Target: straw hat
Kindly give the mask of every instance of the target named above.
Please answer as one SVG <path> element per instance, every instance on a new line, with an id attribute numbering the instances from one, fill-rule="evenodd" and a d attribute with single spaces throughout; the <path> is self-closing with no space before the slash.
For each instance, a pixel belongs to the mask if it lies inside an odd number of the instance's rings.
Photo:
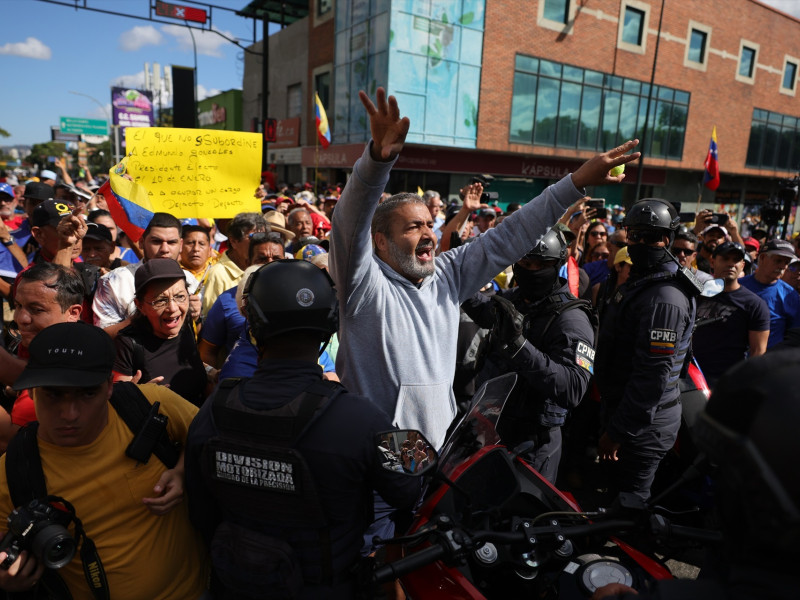
<path id="1" fill-rule="evenodd" d="M 265 219 L 272 230 L 277 232 L 284 236 L 286 240 L 294 240 L 295 234 L 286 228 L 286 220 L 284 214 L 277 211 L 269 211 L 263 215 Z"/>

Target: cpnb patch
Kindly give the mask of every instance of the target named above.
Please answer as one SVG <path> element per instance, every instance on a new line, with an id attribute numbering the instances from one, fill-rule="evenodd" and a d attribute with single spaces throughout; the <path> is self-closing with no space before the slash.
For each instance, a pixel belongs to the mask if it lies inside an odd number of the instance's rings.
<path id="1" fill-rule="evenodd" d="M 249 486 L 297 494 L 298 490 L 295 482 L 295 465 L 285 460 L 274 460 L 267 458 L 217 450 L 214 456 L 214 476 L 218 479 Z"/>
<path id="2" fill-rule="evenodd" d="M 595 350 L 587 344 L 583 342 L 579 342 L 576 349 L 576 363 L 589 372 L 593 374 L 593 366 L 595 355 Z"/>
<path id="3" fill-rule="evenodd" d="M 652 329 L 649 331 L 650 345 L 650 352 L 655 354 L 672 355 L 675 351 L 675 344 L 677 341 L 677 334 L 674 330 L 668 329 Z"/>

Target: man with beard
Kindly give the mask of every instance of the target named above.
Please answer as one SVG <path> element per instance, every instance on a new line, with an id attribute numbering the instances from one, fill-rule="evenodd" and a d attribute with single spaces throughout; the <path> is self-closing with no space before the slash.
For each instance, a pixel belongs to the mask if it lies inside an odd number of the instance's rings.
<path id="1" fill-rule="evenodd" d="M 644 499 L 648 498 L 657 466 L 675 441 L 681 420 L 679 380 L 689 345 L 695 320 L 696 298 L 701 288 L 699 282 L 686 270 L 680 270 L 676 261 L 667 249 L 681 220 L 673 206 L 665 200 L 650 198 L 641 200 L 632 206 L 623 223 L 628 231 L 628 251 L 633 264 L 628 282 L 621 286 L 608 306 L 599 332 L 596 366 L 596 379 L 602 398 L 604 431 L 598 443 L 600 460 L 612 461 L 613 488 L 617 491 L 634 493 Z"/>
<path id="2" fill-rule="evenodd" d="M 727 231 L 721 225 L 713 224 L 702 230 L 700 237 L 701 241 L 696 258 L 696 265 L 698 270 L 708 273 L 712 273 L 713 269 L 710 262 L 715 248 L 722 243 L 730 240 Z"/>
<path id="3" fill-rule="evenodd" d="M 517 287 L 490 297 L 479 292 L 462 306 L 467 314 L 480 326 L 493 329 L 490 335 L 490 353 L 479 381 L 511 372 L 518 372 L 523 383 L 503 410 L 504 421 L 509 426 L 500 434 L 512 447 L 528 441 L 533 443 L 522 454 L 540 474 L 555 485 L 561 453 L 561 428 L 570 410 L 579 404 L 588 387 L 594 360 L 594 331 L 590 318 L 591 304 L 584 300 L 578 300 L 570 293 L 568 282 L 557 274 L 567 258 L 567 242 L 562 232 L 552 228 L 513 268 Z"/>
<path id="4" fill-rule="evenodd" d="M 401 118 L 396 100 L 379 87 L 377 94 L 377 108 L 363 91 L 359 95 L 369 115 L 372 139 L 357 163 L 334 212 L 329 264 L 341 305 L 340 340 L 336 370 L 347 389 L 373 399 L 398 427 L 419 429 L 435 448 L 440 448 L 456 412 L 452 383 L 455 368 L 460 305 L 510 264 L 520 259 L 561 215 L 568 206 L 584 196 L 583 186 L 621 182 L 622 176 L 610 177 L 609 169 L 636 159 L 640 153 L 626 155 L 638 142 L 633 140 L 611 151 L 597 155 L 475 241 L 435 256 L 436 238 L 429 209 L 417 194 L 400 193 L 378 205 L 393 164 L 401 151 L 409 126 L 409 118 Z"/>
<path id="5" fill-rule="evenodd" d="M 770 326 L 770 314 L 765 302 L 751 291 L 740 285 L 739 281 L 745 262 L 745 250 L 739 243 L 726 242 L 716 247 L 712 255 L 713 276 L 724 281 L 724 290 L 713 297 L 702 297 L 698 299 L 697 314 L 698 326 L 692 341 L 692 350 L 699 363 L 708 384 L 713 387 L 725 371 L 744 358 L 765 354 Z"/>

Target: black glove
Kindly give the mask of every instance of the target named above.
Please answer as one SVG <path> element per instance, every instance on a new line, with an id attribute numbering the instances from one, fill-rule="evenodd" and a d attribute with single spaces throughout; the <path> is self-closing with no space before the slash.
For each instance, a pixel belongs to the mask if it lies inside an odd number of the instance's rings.
<path id="1" fill-rule="evenodd" d="M 494 295 L 491 299 L 494 304 L 495 324 L 493 331 L 496 343 L 499 343 L 497 349 L 508 358 L 513 358 L 525 344 L 525 339 L 523 331 L 524 316 L 516 310 L 512 302 L 498 295 Z"/>

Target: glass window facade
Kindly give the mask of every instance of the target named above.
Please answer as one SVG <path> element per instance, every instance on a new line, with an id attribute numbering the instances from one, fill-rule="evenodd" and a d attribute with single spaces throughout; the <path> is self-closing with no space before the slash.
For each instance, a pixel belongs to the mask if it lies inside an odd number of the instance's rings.
<path id="1" fill-rule="evenodd" d="M 331 91 L 334 109 L 333 143 L 364 142 L 368 137 L 368 122 L 357 92 L 362 88 L 373 98 L 378 85 L 397 97 L 402 113 L 411 119 L 407 142 L 455 147 L 472 148 L 476 147 L 484 24 L 485 0 L 355 0 L 340 0 L 335 3 L 336 17 L 335 66 Z"/>
<path id="2" fill-rule="evenodd" d="M 569 12 L 569 4 L 571 0 L 544 0 L 544 8 L 543 15 L 546 19 L 557 22 L 566 24 L 568 22 Z"/>
<path id="3" fill-rule="evenodd" d="M 779 114 L 756 108 L 753 112 L 750 135 L 745 166 L 757 168 L 797 171 L 800 167 L 800 118 Z"/>
<path id="4" fill-rule="evenodd" d="M 752 78 L 754 74 L 756 52 L 755 49 L 745 46 L 742 47 L 739 68 L 739 75 L 748 78 Z"/>
<path id="5" fill-rule="evenodd" d="M 623 30 L 622 33 L 622 41 L 629 44 L 638 46 L 642 45 L 643 30 L 645 17 L 644 11 L 626 5 L 625 9 Z"/>
<path id="6" fill-rule="evenodd" d="M 690 45 L 688 53 L 688 60 L 702 64 L 706 61 L 706 50 L 707 36 L 706 32 L 701 31 L 697 29 L 692 29 L 690 37 Z"/>
<path id="7" fill-rule="evenodd" d="M 650 95 L 650 109 L 643 151 L 649 156 L 681 160 L 690 98 L 690 93 L 661 86 L 653 86 L 652 93 L 648 83 L 583 69 L 518 54 L 516 62 L 509 138 L 510 142 L 599 151 L 607 150 L 633 138 L 643 138 L 648 101 Z"/>
<path id="8" fill-rule="evenodd" d="M 790 61 L 785 62 L 785 67 L 783 76 L 782 85 L 783 89 L 788 90 L 795 90 L 795 85 L 797 73 L 797 64 Z"/>

